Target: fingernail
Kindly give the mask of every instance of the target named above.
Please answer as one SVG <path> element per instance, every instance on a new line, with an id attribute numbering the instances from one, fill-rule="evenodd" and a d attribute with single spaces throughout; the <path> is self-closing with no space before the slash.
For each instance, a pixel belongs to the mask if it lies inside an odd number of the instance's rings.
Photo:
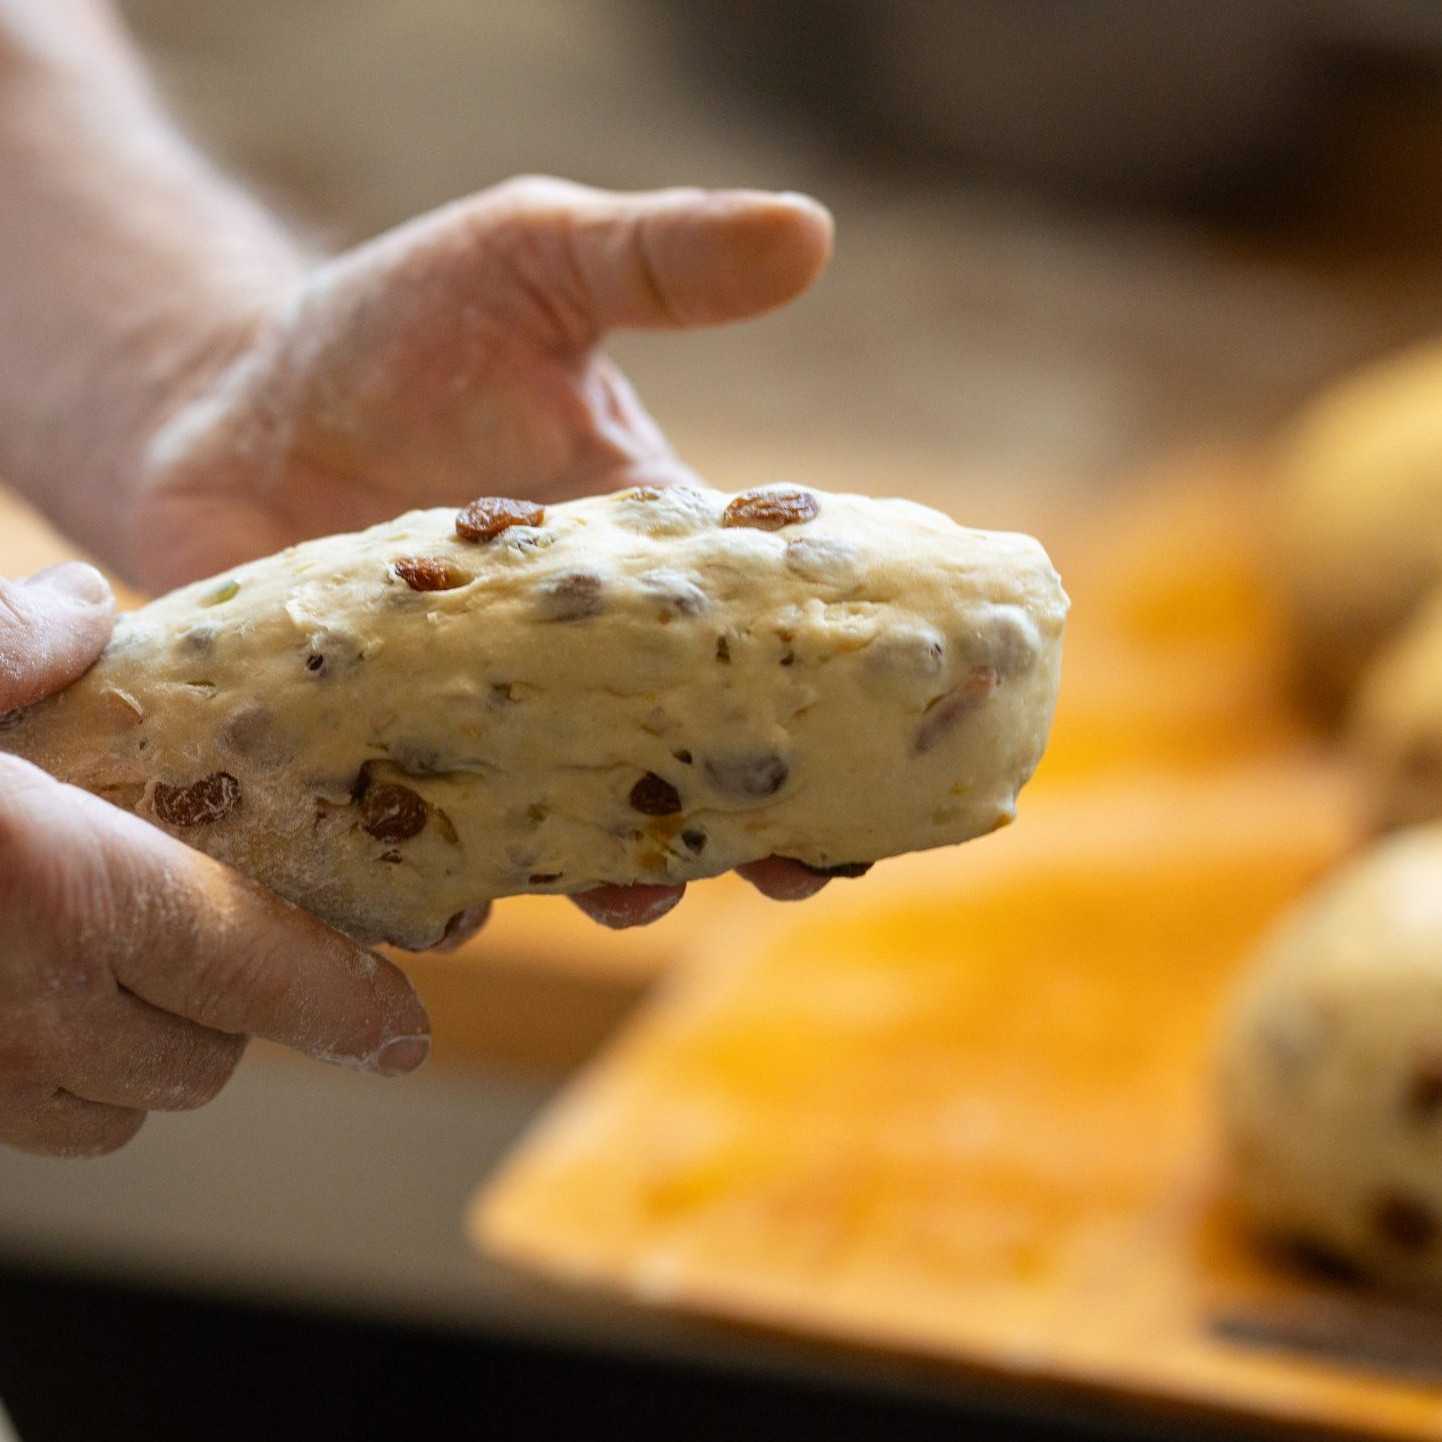
<path id="1" fill-rule="evenodd" d="M 428 1036 L 408 1036 L 394 1039 L 383 1047 L 377 1059 L 376 1069 L 381 1075 L 394 1076 L 411 1073 L 420 1067 L 428 1057 L 432 1046 Z"/>
<path id="2" fill-rule="evenodd" d="M 70 561 L 42 570 L 29 578 L 25 585 L 50 591 L 66 598 L 72 603 L 88 607 L 97 607 L 110 602 L 112 595 L 108 582 L 95 567 L 83 562 Z"/>

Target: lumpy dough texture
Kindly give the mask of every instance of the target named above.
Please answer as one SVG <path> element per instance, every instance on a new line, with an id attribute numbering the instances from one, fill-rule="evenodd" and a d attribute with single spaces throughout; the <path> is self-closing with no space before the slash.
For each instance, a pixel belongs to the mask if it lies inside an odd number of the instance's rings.
<path id="1" fill-rule="evenodd" d="M 1282 923 L 1238 996 L 1222 1044 L 1221 1091 L 1224 1121 L 1240 1196 L 1258 1223 L 1281 1238 L 1332 1254 L 1398 1286 L 1435 1291 L 1442 1283 L 1442 873 L 1442 826 L 1400 833 L 1357 862 Z"/>
<path id="2" fill-rule="evenodd" d="M 577 892 L 605 883 L 683 883 L 776 853 L 825 869 L 976 837 L 1006 823 L 1044 748 L 1057 690 L 1066 596 L 1041 546 L 1026 536 L 971 531 L 918 504 L 777 487 L 733 497 L 705 489 L 641 489 L 544 508 L 502 502 L 411 513 L 362 533 L 316 540 L 177 591 L 120 620 L 108 651 L 79 683 L 0 728 L 0 745 L 137 812 L 359 938 L 423 949 L 440 941 L 451 917 L 489 898 L 526 891 Z"/>

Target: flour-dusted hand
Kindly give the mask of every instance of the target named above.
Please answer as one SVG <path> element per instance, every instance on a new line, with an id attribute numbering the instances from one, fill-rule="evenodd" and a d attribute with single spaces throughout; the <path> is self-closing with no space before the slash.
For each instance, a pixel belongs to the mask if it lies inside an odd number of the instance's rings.
<path id="1" fill-rule="evenodd" d="M 113 1151 L 134 1136 L 148 1111 L 190 1109 L 213 1099 L 235 1069 L 249 1035 L 260 1035 L 334 1062 L 388 1074 L 413 1070 L 428 1053 L 428 1021 L 408 982 L 396 968 L 166 834 L 10 755 L 0 759 L 0 1142 L 40 1153 L 83 1157 Z M 21 582 L 0 580 L 0 716 L 58 691 L 86 670 L 111 635 L 113 604 L 108 588 L 92 567 L 70 563 Z"/>
<path id="2" fill-rule="evenodd" d="M 620 372 L 598 347 L 615 327 L 686 327 L 739 320 L 777 307 L 811 284 L 830 253 L 831 219 L 813 200 L 764 192 L 685 189 L 619 195 L 555 179 L 522 177 L 435 211 L 296 277 L 281 276 L 268 302 L 217 337 L 217 359 L 148 444 L 137 467 L 122 565 L 147 588 L 164 589 L 310 537 L 358 529 L 411 509 L 495 494 L 546 502 L 646 481 L 659 485 L 688 475 Z"/>

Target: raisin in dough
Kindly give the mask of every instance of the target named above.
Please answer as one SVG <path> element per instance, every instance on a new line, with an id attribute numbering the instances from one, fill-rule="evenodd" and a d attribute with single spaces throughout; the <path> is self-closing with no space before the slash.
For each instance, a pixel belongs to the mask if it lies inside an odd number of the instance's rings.
<path id="1" fill-rule="evenodd" d="M 1389 827 L 1442 819 L 1442 591 L 1437 591 L 1367 672 L 1350 719 L 1349 741 L 1368 783 L 1374 819 L 1379 826 Z"/>
<path id="2" fill-rule="evenodd" d="M 1404 624 L 1431 587 L 1442 581 L 1442 348 L 1428 347 L 1379 364 L 1325 392 L 1305 410 L 1278 449 L 1280 512 L 1275 536 L 1278 579 L 1288 600 L 1303 687 L 1322 710 L 1335 716 L 1343 710 L 1363 670 L 1385 640 Z"/>
<path id="3" fill-rule="evenodd" d="M 1400 832 L 1353 864 L 1283 921 L 1237 996 L 1222 1048 L 1221 1097 L 1237 1186 L 1248 1209 L 1268 1231 L 1344 1258 L 1372 1275 L 1409 1287 L 1442 1287 L 1442 826 Z"/>
<path id="4" fill-rule="evenodd" d="M 972 838 L 1006 823 L 1044 748 L 1057 690 L 1066 596 L 1040 544 L 1025 536 L 973 531 L 915 503 L 771 487 L 732 498 L 703 488 L 642 489 L 548 507 L 500 501 L 409 514 L 359 534 L 320 539 L 180 590 L 120 619 L 108 651 L 76 686 L 10 719 L 0 744 L 154 822 L 361 939 L 428 948 L 471 906 L 509 893 L 581 891 L 604 883 L 683 883 L 776 853 L 825 869 Z"/>

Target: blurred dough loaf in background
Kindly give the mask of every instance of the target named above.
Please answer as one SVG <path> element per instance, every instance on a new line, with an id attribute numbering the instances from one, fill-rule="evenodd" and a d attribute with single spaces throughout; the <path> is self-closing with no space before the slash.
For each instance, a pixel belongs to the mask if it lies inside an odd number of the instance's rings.
<path id="1" fill-rule="evenodd" d="M 1288 915 L 1263 946 L 1256 966 L 1239 989 L 1222 1040 L 1220 1078 L 1223 1123 L 1236 1191 L 1250 1217 L 1268 1234 L 1343 1258 L 1373 1276 L 1407 1288 L 1434 1290 L 1442 1283 L 1442 825 L 1399 833 L 1344 869 Z"/>
<path id="2" fill-rule="evenodd" d="M 1442 347 L 1429 345 L 1376 365 L 1326 391 L 1307 407 L 1281 442 L 1278 455 L 1277 578 L 1288 602 L 1297 653 L 1298 680 L 1305 695 L 1328 716 L 1340 715 L 1361 674 L 1382 643 L 1404 623 L 1442 574 Z"/>

